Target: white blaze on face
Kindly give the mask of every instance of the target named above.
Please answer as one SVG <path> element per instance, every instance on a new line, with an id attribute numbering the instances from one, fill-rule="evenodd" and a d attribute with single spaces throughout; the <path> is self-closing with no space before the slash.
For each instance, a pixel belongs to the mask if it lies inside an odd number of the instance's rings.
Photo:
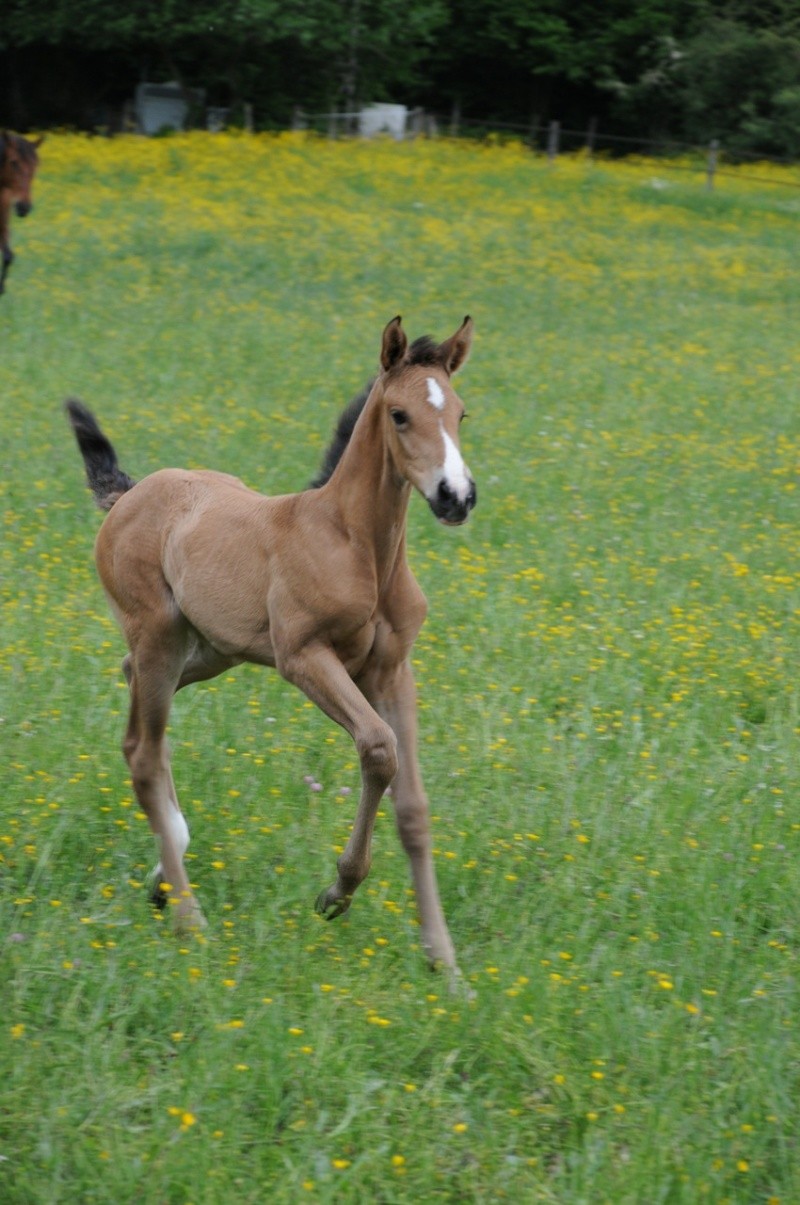
<path id="1" fill-rule="evenodd" d="M 443 422 L 439 421 L 444 445 L 445 456 L 442 468 L 442 478 L 459 499 L 466 499 L 471 486 L 470 475 L 457 446 L 449 434 L 445 431 Z M 445 396 L 440 384 L 433 378 L 427 377 L 428 402 L 438 411 L 443 411 L 445 404 Z"/>
<path id="2" fill-rule="evenodd" d="M 445 459 L 443 467 L 443 477 L 448 486 L 462 502 L 466 499 L 471 486 L 471 478 L 457 445 L 440 424 L 445 447 Z"/>

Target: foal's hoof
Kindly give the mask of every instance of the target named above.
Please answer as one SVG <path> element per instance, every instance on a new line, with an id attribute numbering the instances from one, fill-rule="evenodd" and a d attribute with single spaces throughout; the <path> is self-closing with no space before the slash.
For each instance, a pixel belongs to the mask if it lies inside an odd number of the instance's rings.
<path id="1" fill-rule="evenodd" d="M 324 919 L 331 920 L 343 914 L 349 909 L 353 897 L 346 895 L 341 895 L 335 885 L 320 893 L 316 900 L 315 909 Z"/>
<path id="2" fill-rule="evenodd" d="M 168 894 L 162 889 L 160 881 L 156 881 L 152 889 L 149 898 L 149 903 L 159 911 L 164 911 L 167 905 L 168 899 Z"/>
<path id="3" fill-rule="evenodd" d="M 174 920 L 174 930 L 176 935 L 188 937 L 201 931 L 207 927 L 207 921 L 198 904 L 194 903 L 183 912 L 178 906 Z"/>
<path id="4" fill-rule="evenodd" d="M 477 999 L 477 992 L 464 978 L 458 966 L 439 966 L 435 968 L 443 973 L 448 990 L 451 996 L 455 996 L 467 1002 L 471 1002 Z"/>

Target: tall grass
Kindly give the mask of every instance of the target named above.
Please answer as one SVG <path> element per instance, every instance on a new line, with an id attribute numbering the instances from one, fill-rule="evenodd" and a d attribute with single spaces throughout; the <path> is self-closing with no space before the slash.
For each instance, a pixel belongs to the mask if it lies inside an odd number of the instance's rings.
<path id="1" fill-rule="evenodd" d="M 792 1202 L 800 1197 L 797 1142 L 798 774 L 798 207 L 791 192 L 727 178 L 713 195 L 684 175 L 662 180 L 657 164 L 543 163 L 517 147 L 332 143 L 300 137 L 91 141 L 63 134 L 45 142 L 33 216 L 12 231 L 17 258 L 2 305 L 0 632 L 0 983 L 0 1199 L 11 1202 L 282 1202 L 311 1201 Z M 180 944 L 145 902 L 153 848 L 118 750 L 125 712 L 120 641 L 94 576 L 90 552 L 97 523 L 59 404 L 71 392 L 95 408 L 134 477 L 167 464 L 224 468 L 269 493 L 302 488 L 312 475 L 339 409 L 375 369 L 382 325 L 400 311 L 411 334 L 447 335 L 469 311 L 479 334 L 459 386 L 470 414 L 462 440 L 480 495 L 469 527 L 447 533 L 417 503 L 410 514 L 412 562 L 431 604 L 417 651 L 424 773 L 432 801 L 441 892 L 472 997 L 452 997 L 423 964 L 406 866 L 387 806 L 378 823 L 373 871 L 346 918 L 326 926 L 312 911 L 351 823 L 358 764 L 348 739 L 272 673 L 245 666 L 177 699 L 171 731 L 176 781 L 192 828 L 191 871 L 211 923 L 206 935 Z"/>

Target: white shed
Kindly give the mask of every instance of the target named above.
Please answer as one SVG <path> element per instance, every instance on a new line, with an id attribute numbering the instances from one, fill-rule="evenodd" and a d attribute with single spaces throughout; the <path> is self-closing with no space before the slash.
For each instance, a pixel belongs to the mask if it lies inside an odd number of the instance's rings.
<path id="1" fill-rule="evenodd" d="M 189 100 L 196 104 L 202 104 L 205 94 L 200 90 L 183 89 L 176 81 L 160 84 L 142 83 L 137 86 L 135 98 L 135 115 L 139 129 L 146 135 L 155 135 L 165 128 L 180 130 L 184 129 L 189 112 Z"/>
<path id="2" fill-rule="evenodd" d="M 401 140 L 405 137 L 408 112 L 406 105 L 382 103 L 375 103 L 364 107 L 359 114 L 359 134 L 364 137 L 369 137 L 382 133 L 387 133 L 397 140 Z"/>

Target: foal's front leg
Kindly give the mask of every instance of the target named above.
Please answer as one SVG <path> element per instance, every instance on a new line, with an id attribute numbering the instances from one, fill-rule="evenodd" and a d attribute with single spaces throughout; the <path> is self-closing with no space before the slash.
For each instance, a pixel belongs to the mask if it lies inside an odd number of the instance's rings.
<path id="1" fill-rule="evenodd" d="M 363 683 L 365 693 L 385 721 L 390 725 L 396 736 L 398 747 L 398 770 L 391 790 L 399 834 L 410 862 L 420 918 L 422 944 L 431 963 L 458 973 L 455 951 L 441 905 L 432 853 L 428 800 L 424 789 L 418 763 L 417 740 L 416 690 L 410 665 L 407 661 L 391 670 L 376 671 Z"/>
<path id="2" fill-rule="evenodd" d="M 331 718 L 343 727 L 353 737 L 360 760 L 362 785 L 360 800 L 349 839 L 337 863 L 338 879 L 317 897 L 316 910 L 329 919 L 341 915 L 349 908 L 354 892 L 367 875 L 371 861 L 371 840 L 378 806 L 397 769 L 396 739 L 390 726 L 381 719 L 352 680 L 334 652 L 327 645 L 309 645 L 293 655 L 283 657 L 278 665 L 279 673 L 298 687 Z"/>

